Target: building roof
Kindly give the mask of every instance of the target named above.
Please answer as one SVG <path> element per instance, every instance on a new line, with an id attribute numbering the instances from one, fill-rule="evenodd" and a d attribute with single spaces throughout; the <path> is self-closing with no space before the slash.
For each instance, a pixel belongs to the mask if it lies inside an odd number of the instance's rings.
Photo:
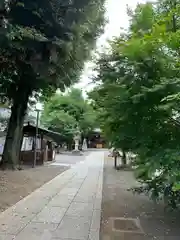
<path id="1" fill-rule="evenodd" d="M 59 132 L 55 132 L 42 127 L 38 127 L 38 131 L 40 134 L 44 134 L 46 136 L 50 138 L 56 142 L 58 143 L 64 141 L 65 139 L 65 137 L 61 134 Z M 34 134 L 36 133 L 36 126 L 33 124 L 27 123 L 29 124 L 25 124 L 23 130 L 23 132 L 27 134 L 28 133 L 30 132 Z"/>

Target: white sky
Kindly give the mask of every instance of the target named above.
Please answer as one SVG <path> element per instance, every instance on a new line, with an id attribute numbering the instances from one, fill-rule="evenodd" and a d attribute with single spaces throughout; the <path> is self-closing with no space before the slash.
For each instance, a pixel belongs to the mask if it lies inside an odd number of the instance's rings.
<path id="1" fill-rule="evenodd" d="M 132 8 L 136 8 L 134 7 L 139 3 L 144 3 L 148 0 L 107 0 L 106 5 L 106 10 L 107 8 L 106 15 L 107 19 L 109 20 L 107 25 L 106 25 L 104 34 L 98 39 L 97 44 L 97 50 L 106 45 L 107 44 L 107 40 L 111 39 L 115 36 L 119 35 L 121 31 L 121 28 L 128 28 L 129 23 L 127 13 L 126 14 L 127 5 Z M 85 64 L 85 68 L 81 77 L 80 82 L 75 86 L 80 88 L 84 91 L 87 91 L 93 88 L 93 84 L 91 84 L 91 77 L 93 74 L 92 68 L 93 68 L 93 62 L 89 62 Z"/>

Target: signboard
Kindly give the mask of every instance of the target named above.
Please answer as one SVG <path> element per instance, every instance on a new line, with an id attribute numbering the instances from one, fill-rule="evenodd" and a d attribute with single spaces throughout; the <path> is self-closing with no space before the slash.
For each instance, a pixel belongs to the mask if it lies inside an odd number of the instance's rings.
<path id="1" fill-rule="evenodd" d="M 4 154 L 3 153 L 5 141 L 5 136 L 1 137 L 0 138 L 0 155 Z"/>

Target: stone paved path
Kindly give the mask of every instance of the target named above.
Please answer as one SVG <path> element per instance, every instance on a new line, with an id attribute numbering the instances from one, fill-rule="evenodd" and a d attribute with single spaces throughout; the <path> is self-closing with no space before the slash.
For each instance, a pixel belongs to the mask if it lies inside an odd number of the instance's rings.
<path id="1" fill-rule="evenodd" d="M 88 240 L 99 240 L 99 236 L 101 212 L 102 188 L 104 152 L 102 151 L 96 151 L 87 156 L 85 162 L 76 164 L 70 169 L 55 178 L 34 192 L 0 215 L 0 240 L 61 240 L 65 239 Z"/>
<path id="2" fill-rule="evenodd" d="M 74 156 L 73 157 L 72 152 L 65 152 L 62 154 L 57 154 L 55 159 L 57 160 L 50 165 L 55 166 L 64 166 L 71 167 L 75 164 L 82 162 L 83 162 L 90 153 L 89 148 L 87 152 L 86 152 L 81 156 Z"/>

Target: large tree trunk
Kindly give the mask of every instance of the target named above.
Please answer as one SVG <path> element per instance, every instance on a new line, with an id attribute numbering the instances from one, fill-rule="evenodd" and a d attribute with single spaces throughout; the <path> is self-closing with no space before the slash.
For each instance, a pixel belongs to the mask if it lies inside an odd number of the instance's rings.
<path id="1" fill-rule="evenodd" d="M 13 101 L 13 105 L 11 109 L 11 116 L 9 121 L 7 134 L 4 149 L 2 160 L 2 163 L 3 167 L 10 166 L 14 169 L 18 166 L 20 158 L 20 153 L 22 141 L 22 137 L 24 120 L 27 108 L 29 96 L 30 96 L 31 92 L 29 88 L 23 84 L 21 85 L 20 85 L 16 92 L 16 94 Z"/>

